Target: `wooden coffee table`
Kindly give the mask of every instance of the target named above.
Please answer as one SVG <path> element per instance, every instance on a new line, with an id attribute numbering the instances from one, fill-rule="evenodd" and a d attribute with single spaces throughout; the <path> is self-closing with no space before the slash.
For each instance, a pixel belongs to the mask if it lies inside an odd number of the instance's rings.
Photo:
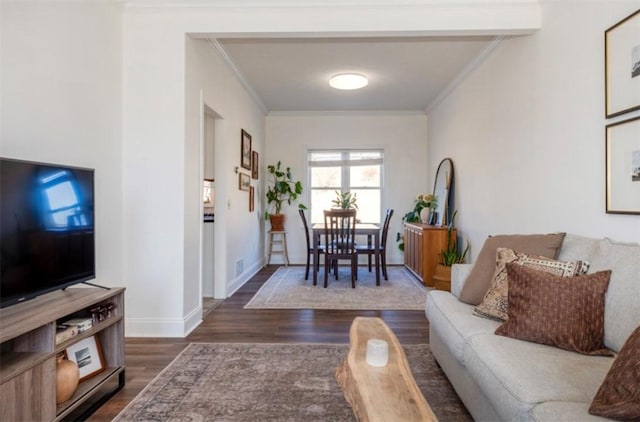
<path id="1" fill-rule="evenodd" d="M 416 384 L 406 359 L 404 352 L 395 335 L 382 319 L 374 317 L 356 317 L 350 329 L 350 349 L 346 358 L 336 370 L 335 376 L 353 410 L 358 421 L 378 421 L 382 422 L 397 421 L 438 421 Z M 366 350 L 367 340 L 374 338 L 386 341 L 389 346 L 389 360 L 387 365 L 383 367 L 370 366 L 366 361 Z"/>

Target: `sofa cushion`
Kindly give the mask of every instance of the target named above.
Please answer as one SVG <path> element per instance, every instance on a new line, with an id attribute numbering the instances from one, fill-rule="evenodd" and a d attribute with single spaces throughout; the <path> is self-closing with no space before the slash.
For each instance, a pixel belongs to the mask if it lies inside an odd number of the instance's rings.
<path id="1" fill-rule="evenodd" d="M 625 343 L 610 369 L 592 402 L 588 412 L 592 414 L 620 420 L 640 421 L 640 326 L 637 327 Z"/>
<path id="2" fill-rule="evenodd" d="M 473 268 L 461 292 L 459 297 L 461 301 L 470 304 L 477 305 L 481 303 L 485 294 L 489 288 L 495 269 L 496 259 L 496 252 L 498 247 L 503 247 L 530 254 L 542 256 L 551 258 L 555 258 L 566 234 L 564 233 L 550 234 L 512 235 L 498 235 L 487 238 L 480 251 Z"/>
<path id="3" fill-rule="evenodd" d="M 605 294 L 609 282 L 610 270 L 572 278 L 560 277 L 512 263 L 507 263 L 507 270 L 509 281 L 509 297 L 508 320 L 496 330 L 496 334 L 549 345 L 590 355 L 613 355 L 610 351 L 604 348 L 604 314 Z"/>
<path id="4" fill-rule="evenodd" d="M 492 334 L 499 325 L 499 322 L 473 316 L 473 307 L 459 301 L 452 295 L 444 291 L 433 290 L 428 293 L 425 308 L 425 312 L 430 324 L 429 329 L 437 333 L 451 354 L 463 365 L 464 359 L 463 351 L 465 343 L 469 337 L 478 334 Z"/>
<path id="5" fill-rule="evenodd" d="M 599 243 L 599 251 L 591 261 L 590 272 L 612 269 L 609 288 L 606 295 L 605 308 L 605 345 L 618 353 L 631 332 L 640 324 L 640 270 L 640 245 L 615 243 L 608 239 L 602 239 Z"/>
<path id="6" fill-rule="evenodd" d="M 603 422 L 609 420 L 600 417 L 588 414 L 588 403 L 576 402 L 550 401 L 540 404 L 534 407 L 531 412 L 531 419 L 536 422 L 556 422 L 563 421 L 596 422 Z"/>
<path id="7" fill-rule="evenodd" d="M 481 304 L 474 309 L 474 314 L 479 316 L 502 321 L 507 320 L 508 300 L 508 280 L 506 266 L 507 263 L 513 263 L 563 277 L 571 277 L 584 274 L 588 271 L 589 263 L 581 260 L 563 262 L 549 258 L 518 252 L 508 248 L 497 248 L 496 269 L 489 289 L 485 295 Z"/>
<path id="8" fill-rule="evenodd" d="M 465 365 L 474 381 L 486 395 L 504 421 L 529 420 L 529 410 L 538 404 L 547 401 L 590 402 L 613 362 L 612 357 L 590 356 L 584 355 L 549 346 L 493 335 L 476 335 L 469 338 L 464 354 Z"/>

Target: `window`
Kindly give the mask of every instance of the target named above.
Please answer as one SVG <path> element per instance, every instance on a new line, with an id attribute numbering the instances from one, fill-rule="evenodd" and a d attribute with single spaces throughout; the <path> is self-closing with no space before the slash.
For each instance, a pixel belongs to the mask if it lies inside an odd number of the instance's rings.
<path id="1" fill-rule="evenodd" d="M 364 223 L 381 223 L 381 218 L 383 155 L 383 150 L 309 150 L 308 159 L 310 195 L 311 223 L 318 223 L 323 222 L 323 210 L 331 208 L 336 190 L 349 191 L 357 195 L 358 215 L 358 220 Z"/>

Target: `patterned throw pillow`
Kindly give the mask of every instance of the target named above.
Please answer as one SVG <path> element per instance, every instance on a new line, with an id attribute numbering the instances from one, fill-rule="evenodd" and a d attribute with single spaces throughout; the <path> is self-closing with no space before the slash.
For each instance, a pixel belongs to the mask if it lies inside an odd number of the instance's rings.
<path id="1" fill-rule="evenodd" d="M 611 271 L 603 271 L 576 277 L 560 277 L 512 263 L 506 265 L 510 284 L 508 294 L 509 303 L 508 320 L 498 327 L 495 334 L 552 346 L 588 355 L 613 356 L 612 352 L 604 347 L 604 322 L 605 294 L 608 287 Z"/>
<path id="2" fill-rule="evenodd" d="M 498 248 L 496 256 L 496 268 L 491 285 L 484 297 L 483 302 L 474 309 L 474 314 L 483 317 L 500 321 L 507 320 L 508 300 L 508 280 L 506 268 L 506 263 L 514 263 L 562 277 L 571 277 L 586 274 L 589 268 L 589 263 L 585 261 L 571 261 L 567 262 L 557 261 L 549 258 L 517 252 L 508 248 Z"/>
<path id="3" fill-rule="evenodd" d="M 640 326 L 638 326 L 626 341 L 612 365 L 590 406 L 589 413 L 596 415 L 618 420 L 631 421 L 640 421 Z"/>

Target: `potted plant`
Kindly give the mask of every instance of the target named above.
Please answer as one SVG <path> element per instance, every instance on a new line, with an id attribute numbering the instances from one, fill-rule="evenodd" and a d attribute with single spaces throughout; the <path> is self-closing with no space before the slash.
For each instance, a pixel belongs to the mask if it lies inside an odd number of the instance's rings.
<path id="1" fill-rule="evenodd" d="M 419 194 L 416 199 L 414 205 L 414 209 L 406 214 L 403 218 L 404 221 L 409 222 L 421 222 L 427 223 L 430 215 L 434 212 L 437 207 L 438 199 L 435 195 L 431 194 Z"/>
<path id="2" fill-rule="evenodd" d="M 348 192 L 344 192 L 336 190 L 336 198 L 332 200 L 332 204 L 338 209 L 344 210 L 353 209 L 358 209 L 357 202 L 357 197 L 355 193 Z"/>
<path id="3" fill-rule="evenodd" d="M 272 231 L 284 231 L 284 221 L 285 217 L 282 213 L 282 208 L 285 203 L 289 205 L 298 200 L 298 196 L 302 194 L 303 189 L 301 181 L 294 181 L 292 175 L 290 167 L 283 169 L 280 161 L 275 165 L 267 165 L 267 172 L 272 176 L 271 185 L 267 187 L 266 196 L 267 200 L 267 204 L 273 212 L 268 209 L 265 212 L 265 220 L 270 220 Z M 306 209 L 306 205 L 298 204 L 299 209 Z"/>
<path id="4" fill-rule="evenodd" d="M 436 289 L 441 290 L 450 290 L 451 274 L 451 268 L 453 264 L 462 263 L 464 262 L 470 246 L 467 241 L 467 245 L 463 251 L 458 247 L 457 237 L 453 235 L 453 225 L 457 210 L 452 215 L 451 219 L 447 227 L 447 245 L 446 249 L 442 250 L 440 254 L 440 262 L 436 267 L 435 272 L 433 277 Z"/>

